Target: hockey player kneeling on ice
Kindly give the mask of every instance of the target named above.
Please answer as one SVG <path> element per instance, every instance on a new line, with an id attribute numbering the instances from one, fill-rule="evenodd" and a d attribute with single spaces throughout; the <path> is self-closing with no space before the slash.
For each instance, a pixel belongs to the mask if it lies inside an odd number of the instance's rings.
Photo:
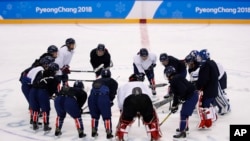
<path id="1" fill-rule="evenodd" d="M 98 79 L 93 82 L 92 87 L 90 94 L 88 98 L 88 103 L 90 114 L 92 119 L 91 121 L 92 133 L 92 137 L 97 137 L 98 135 L 97 131 L 98 131 L 99 118 L 102 116 L 104 122 L 105 130 L 106 128 L 107 139 L 109 139 L 113 138 L 112 132 L 111 111 L 111 106 L 113 105 L 113 101 L 117 92 L 118 85 L 117 81 L 112 78 L 111 77 L 111 73 L 109 69 L 103 69 L 101 72 L 101 78 Z"/>
<path id="2" fill-rule="evenodd" d="M 67 113 L 74 119 L 79 136 L 79 138 L 85 137 L 86 135 L 84 132 L 84 128 L 81 116 L 81 108 L 84 104 L 85 103 L 87 98 L 87 94 L 84 90 L 84 84 L 80 81 L 75 81 L 73 87 L 64 86 L 60 91 L 57 97 L 55 98 L 54 103 L 55 108 L 57 113 L 56 123 L 55 136 L 59 136 L 63 133 L 61 131 L 66 114 Z"/>
<path id="3" fill-rule="evenodd" d="M 129 82 L 124 85 L 118 89 L 118 93 L 117 97 L 119 109 L 121 110 L 121 113 L 119 122 L 117 126 L 116 136 L 117 136 L 119 141 L 124 141 L 124 134 L 128 134 L 127 127 L 127 126 L 131 126 L 133 122 L 135 117 L 139 117 L 142 116 L 143 122 L 144 124 L 148 129 L 147 133 L 150 133 L 151 139 L 152 140 L 157 140 L 161 137 L 161 133 L 159 125 L 159 121 L 155 109 L 153 108 L 152 101 L 150 98 L 152 94 L 150 88 L 149 90 L 148 86 L 143 83 L 144 79 L 144 75 L 143 75 L 134 74 L 129 77 Z"/>
<path id="4" fill-rule="evenodd" d="M 182 107 L 180 113 L 180 124 L 178 129 L 175 130 L 179 133 L 178 134 L 173 136 L 175 138 L 185 138 L 186 136 L 186 132 L 188 129 L 188 120 L 189 116 L 191 116 L 196 105 L 198 100 L 198 94 L 193 84 L 185 79 L 185 78 L 178 74 L 177 74 L 175 69 L 173 66 L 169 66 L 165 68 L 164 73 L 168 80 L 170 84 L 170 88 L 174 95 L 173 99 L 173 103 L 171 108 L 171 112 L 174 113 L 178 110 L 178 106 L 182 103 Z"/>

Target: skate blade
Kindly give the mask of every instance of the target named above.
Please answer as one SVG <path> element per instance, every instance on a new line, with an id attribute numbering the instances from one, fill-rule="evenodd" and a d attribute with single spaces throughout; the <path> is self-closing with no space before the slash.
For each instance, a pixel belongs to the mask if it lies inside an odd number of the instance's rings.
<path id="1" fill-rule="evenodd" d="M 50 130 L 48 131 L 44 131 L 44 135 L 46 135 L 50 133 L 52 131 Z"/>

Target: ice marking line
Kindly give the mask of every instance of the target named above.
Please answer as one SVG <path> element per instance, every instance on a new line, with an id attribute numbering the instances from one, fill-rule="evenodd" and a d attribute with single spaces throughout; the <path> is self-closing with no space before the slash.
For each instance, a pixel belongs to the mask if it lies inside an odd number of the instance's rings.
<path id="1" fill-rule="evenodd" d="M 33 140 L 44 141 L 39 139 L 26 136 L 14 133 L 6 130 L 0 129 L 0 131 L 6 132 L 6 133 L 17 136 L 22 137 L 28 139 Z"/>
<path id="2" fill-rule="evenodd" d="M 142 48 L 148 48 L 146 49 L 150 50 L 150 44 L 148 32 L 146 23 L 146 19 L 145 21 L 143 20 L 141 20 L 140 24 L 140 28 L 141 42 Z"/>

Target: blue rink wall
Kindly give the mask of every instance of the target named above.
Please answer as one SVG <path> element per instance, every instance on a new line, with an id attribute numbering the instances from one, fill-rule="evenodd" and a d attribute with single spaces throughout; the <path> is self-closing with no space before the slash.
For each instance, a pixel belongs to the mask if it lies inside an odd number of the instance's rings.
<path id="1" fill-rule="evenodd" d="M 219 23 L 231 23 L 250 24 L 250 0 L 21 0 L 0 0 L 0 23 L 147 23 Z"/>

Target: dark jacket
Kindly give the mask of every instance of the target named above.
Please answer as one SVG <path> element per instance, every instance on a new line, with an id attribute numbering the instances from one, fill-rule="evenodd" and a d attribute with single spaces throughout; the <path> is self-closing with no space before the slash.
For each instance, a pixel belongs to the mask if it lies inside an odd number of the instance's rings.
<path id="1" fill-rule="evenodd" d="M 118 85 L 117 81 L 112 78 L 102 78 L 95 80 L 92 85 L 93 88 L 98 88 L 96 87 L 104 85 L 107 86 L 109 89 L 109 95 L 110 101 L 113 101 L 117 93 Z"/>
<path id="2" fill-rule="evenodd" d="M 171 79 L 170 81 L 169 79 L 170 87 L 170 88 L 174 95 L 173 104 L 173 106 L 177 106 L 180 100 L 184 101 L 188 99 L 194 94 L 195 88 L 193 84 L 185 79 L 185 78 L 178 74 L 174 75 Z"/>
<path id="3" fill-rule="evenodd" d="M 186 77 L 187 69 L 186 71 L 186 66 L 184 62 L 184 61 L 178 59 L 172 56 L 168 56 L 169 62 L 168 61 L 168 65 L 165 66 L 165 68 L 169 66 L 173 66 L 176 70 L 176 73 L 179 74 L 183 75 L 184 79 Z"/>
<path id="4" fill-rule="evenodd" d="M 99 65 L 104 64 L 104 68 L 106 68 L 110 66 L 110 63 L 111 57 L 107 49 L 105 49 L 105 52 L 103 56 L 97 56 L 97 49 L 93 49 L 90 54 L 90 62 L 92 66 L 94 69 L 98 67 Z"/>
<path id="5" fill-rule="evenodd" d="M 40 58 L 35 60 L 31 66 L 32 67 L 36 67 L 41 65 L 40 62 L 41 59 L 47 56 L 51 56 L 52 58 L 52 54 L 48 53 L 45 53 L 41 55 Z"/>
<path id="6" fill-rule="evenodd" d="M 197 89 L 203 91 L 203 98 L 215 98 L 218 94 L 218 80 L 219 72 L 216 63 L 212 60 L 207 60 L 206 62 L 202 64 L 200 68 L 199 75 L 196 85 Z"/>
<path id="7" fill-rule="evenodd" d="M 58 84 L 61 82 L 55 77 L 54 76 L 54 72 L 52 75 L 49 71 L 45 70 L 46 71 L 42 71 L 38 72 L 33 82 L 32 87 L 40 89 L 45 89 L 48 91 L 50 98 L 53 94 L 57 94 L 58 92 Z"/>
<path id="8" fill-rule="evenodd" d="M 67 97 L 71 97 L 75 99 L 76 100 L 78 104 L 80 109 L 82 108 L 82 107 L 85 103 L 87 99 L 87 93 L 82 89 L 75 87 L 64 87 L 60 90 L 59 95 L 61 95 Z"/>

